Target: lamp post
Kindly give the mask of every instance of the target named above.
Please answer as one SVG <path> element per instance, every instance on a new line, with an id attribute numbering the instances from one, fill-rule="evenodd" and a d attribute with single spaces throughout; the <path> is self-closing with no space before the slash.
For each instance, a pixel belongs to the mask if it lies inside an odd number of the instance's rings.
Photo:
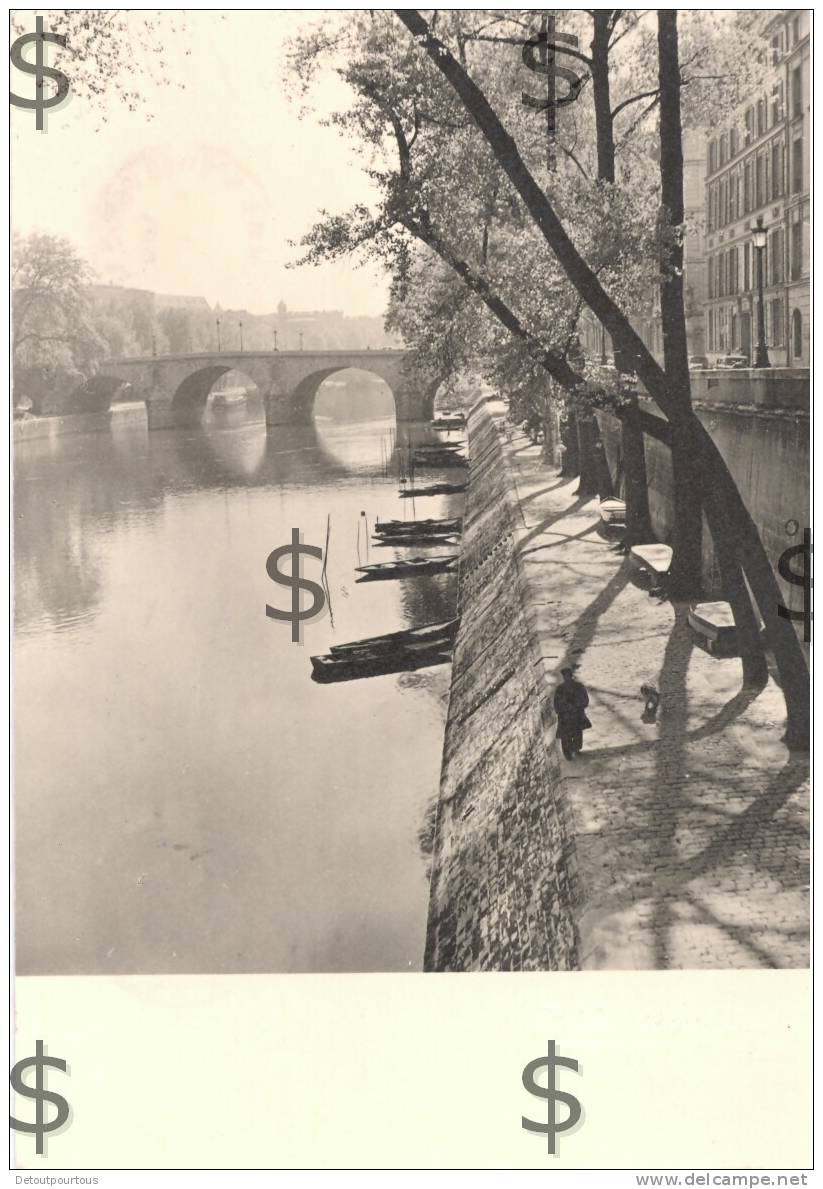
<path id="1" fill-rule="evenodd" d="M 219 316 L 216 320 L 217 344 L 217 349 L 219 354 L 221 351 L 220 323 Z"/>
<path id="2" fill-rule="evenodd" d="M 274 347 L 274 351 L 277 352 L 278 350 L 278 332 L 276 328 L 273 329 Z"/>
<path id="3" fill-rule="evenodd" d="M 241 354 L 243 351 L 243 324 L 241 320 L 238 323 L 239 328 L 240 342 L 240 348 Z"/>
<path id="4" fill-rule="evenodd" d="M 770 363 L 765 336 L 764 301 L 763 291 L 764 287 L 763 264 L 763 259 L 767 238 L 767 231 L 764 225 L 762 216 L 758 216 L 756 223 L 752 230 L 752 243 L 757 255 L 758 317 L 758 332 L 754 367 L 759 368 L 770 368 Z"/>

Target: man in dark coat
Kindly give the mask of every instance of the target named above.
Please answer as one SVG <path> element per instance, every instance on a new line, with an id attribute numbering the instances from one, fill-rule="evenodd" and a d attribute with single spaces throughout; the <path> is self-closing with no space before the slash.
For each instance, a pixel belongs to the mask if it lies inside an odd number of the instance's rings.
<path id="1" fill-rule="evenodd" d="M 585 685 L 574 679 L 572 668 L 565 668 L 561 670 L 563 681 L 557 688 L 554 695 L 554 707 L 558 721 L 558 732 L 564 756 L 571 761 L 582 749 L 582 731 L 592 726 L 584 712 L 590 700 Z"/>

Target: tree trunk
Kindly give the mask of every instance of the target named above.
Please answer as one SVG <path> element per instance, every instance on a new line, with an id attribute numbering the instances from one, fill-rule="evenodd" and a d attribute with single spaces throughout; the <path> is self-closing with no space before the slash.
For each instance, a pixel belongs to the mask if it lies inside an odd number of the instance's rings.
<path id="1" fill-rule="evenodd" d="M 684 258 L 682 236 L 684 217 L 682 136 L 677 16 L 676 10 L 659 10 L 658 15 L 658 58 L 660 101 L 660 123 L 661 233 L 668 238 L 662 254 L 660 296 L 664 365 L 669 392 L 678 412 L 677 420 L 673 419 L 672 448 L 674 519 L 672 538 L 673 556 L 669 591 L 674 598 L 689 598 L 698 594 L 702 585 L 702 475 L 693 446 L 691 427 L 691 399 L 684 301 Z"/>
<path id="2" fill-rule="evenodd" d="M 625 410 L 621 416 L 621 434 L 625 483 L 626 523 L 625 543 L 629 546 L 654 541 L 650 511 L 644 439 L 639 419 L 636 400 L 632 407 Z"/>
<path id="3" fill-rule="evenodd" d="M 550 463 L 554 463 L 555 459 L 556 445 L 555 438 L 555 416 L 553 404 L 550 400 L 543 411 L 541 416 L 541 420 L 543 435 L 543 448 L 544 460 Z"/>
<path id="4" fill-rule="evenodd" d="M 744 686 L 761 688 L 768 682 L 768 667 L 759 630 L 759 626 L 743 576 L 736 543 L 726 518 L 721 511 L 711 489 L 707 487 L 705 508 L 720 570 L 723 595 L 732 608 L 740 646 Z"/>
<path id="5" fill-rule="evenodd" d="M 576 418 L 574 413 L 568 410 L 561 418 L 560 433 L 561 441 L 565 449 L 560 475 L 565 478 L 572 478 L 578 475 L 580 471 L 580 462 Z"/>
<path id="6" fill-rule="evenodd" d="M 578 441 L 579 474 L 580 480 L 576 495 L 580 497 L 588 497 L 598 494 L 600 475 L 596 446 L 598 432 L 596 422 L 592 414 L 588 412 L 578 411 L 575 416 Z"/>
<path id="7" fill-rule="evenodd" d="M 609 70 L 609 42 L 612 31 L 612 11 L 594 9 L 592 13 L 593 27 L 590 70 L 592 79 L 597 148 L 598 179 L 614 184 L 615 176 L 615 153 L 613 120 L 611 108 Z"/>
<path id="8" fill-rule="evenodd" d="M 808 748 L 810 735 L 810 679 L 805 656 L 791 622 L 778 615 L 778 607 L 783 604 L 783 595 L 776 580 L 773 567 L 766 554 L 756 526 L 719 451 L 702 423 L 695 417 L 697 428 L 694 435 L 706 477 L 706 489 L 711 491 L 710 499 L 727 526 L 730 539 L 734 541 L 739 558 L 766 629 L 767 645 L 774 655 L 786 704 L 788 721 L 785 740 L 791 747 Z"/>

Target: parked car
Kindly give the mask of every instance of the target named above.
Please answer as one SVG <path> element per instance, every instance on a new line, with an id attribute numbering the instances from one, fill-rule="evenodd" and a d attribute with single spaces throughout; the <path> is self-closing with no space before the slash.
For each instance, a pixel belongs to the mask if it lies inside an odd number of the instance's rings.
<path id="1" fill-rule="evenodd" d="M 714 366 L 719 369 L 733 369 L 748 368 L 750 365 L 748 358 L 741 354 L 732 354 L 718 357 Z"/>
<path id="2" fill-rule="evenodd" d="M 703 355 L 690 355 L 688 361 L 689 370 L 699 370 L 709 368 L 709 361 L 707 356 Z"/>

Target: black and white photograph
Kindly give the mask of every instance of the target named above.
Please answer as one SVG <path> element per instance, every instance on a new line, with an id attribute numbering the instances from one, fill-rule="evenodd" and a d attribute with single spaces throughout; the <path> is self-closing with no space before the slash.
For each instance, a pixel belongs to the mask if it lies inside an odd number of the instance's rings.
<path id="1" fill-rule="evenodd" d="M 810 500 L 811 11 L 807 9 L 244 9 L 12 10 L 10 40 L 11 216 L 12 968 L 21 996 L 69 978 L 225 986 L 224 976 L 315 976 L 312 994 L 335 996 L 327 976 L 406 976 L 409 997 L 433 975 L 490 975 L 544 975 L 547 1001 L 561 975 L 608 990 L 630 975 L 672 980 L 689 973 L 768 977 L 809 971 L 812 528 Z M 575 1156 L 576 1128 L 596 1147 L 597 1111 L 528 1126 L 528 1077 L 540 1048 L 513 1062 L 514 1137 L 528 1168 Z M 37 1123 L 11 1130 L 20 1168 L 58 1165 L 76 1126 L 38 1101 Z M 44 1020 L 12 1057 L 18 1116 L 35 1118 L 22 1086 L 60 1053 Z M 581 1046 L 537 1025 L 546 1084 Z"/>

